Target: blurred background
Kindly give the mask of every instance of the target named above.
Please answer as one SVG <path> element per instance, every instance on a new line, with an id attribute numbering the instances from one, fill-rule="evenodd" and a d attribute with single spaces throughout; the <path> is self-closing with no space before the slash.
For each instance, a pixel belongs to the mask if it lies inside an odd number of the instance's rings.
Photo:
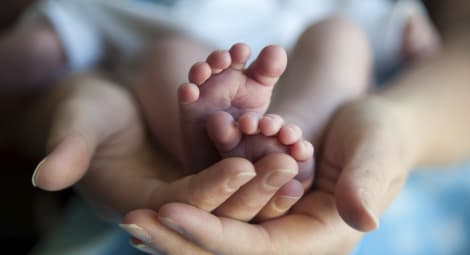
<path id="1" fill-rule="evenodd" d="M 54 193 L 43 192 L 34 188 L 31 184 L 31 175 L 39 159 L 30 158 L 21 153 L 8 142 L 0 141 L 0 168 L 2 172 L 5 172 L 0 179 L 0 245 L 3 251 L 16 251 L 9 254 L 26 254 L 34 245 L 42 235 L 52 228 L 58 218 L 59 212 L 70 193 L 69 191 Z M 33 0 L 4 0 L 0 9 L 0 33 L 7 33 L 22 11 L 34 2 Z M 10 109 L 2 109 L 0 112 L 2 115 L 2 121 L 1 126 L 8 126 L 7 122 L 10 117 L 4 113 Z M 18 102 L 22 104 L 25 102 Z"/>

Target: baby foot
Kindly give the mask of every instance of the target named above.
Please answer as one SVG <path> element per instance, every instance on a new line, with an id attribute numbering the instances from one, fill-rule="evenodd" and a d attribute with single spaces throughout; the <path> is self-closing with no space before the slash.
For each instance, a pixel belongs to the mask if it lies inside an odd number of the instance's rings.
<path id="1" fill-rule="evenodd" d="M 234 119 L 232 115 L 222 111 L 218 111 L 209 116 L 207 130 L 210 138 L 223 158 L 230 157 L 242 157 L 254 162 L 268 154 L 273 153 L 286 153 L 293 157 L 299 164 L 299 173 L 296 178 L 306 186 L 310 185 L 304 181 L 310 180 L 313 175 L 313 145 L 309 142 L 302 139 L 302 131 L 298 126 L 291 124 L 285 124 L 281 116 L 273 114 L 269 114 L 259 118 L 256 113 L 247 112 L 241 116 L 237 123 Z"/>
<path id="2" fill-rule="evenodd" d="M 206 61 L 194 64 L 189 73 L 189 82 L 181 85 L 178 92 L 180 107 L 180 120 L 184 145 L 181 159 L 188 170 L 195 171 L 202 169 L 219 159 L 218 154 L 207 134 L 207 119 L 213 113 L 219 111 L 227 112 L 235 119 L 247 112 L 251 112 L 259 116 L 263 116 L 269 105 L 273 87 L 286 68 L 287 58 L 285 51 L 279 46 L 269 46 L 264 48 L 256 59 L 248 68 L 244 68 L 251 52 L 247 45 L 239 43 L 234 45 L 229 51 L 216 51 L 209 55 Z"/>

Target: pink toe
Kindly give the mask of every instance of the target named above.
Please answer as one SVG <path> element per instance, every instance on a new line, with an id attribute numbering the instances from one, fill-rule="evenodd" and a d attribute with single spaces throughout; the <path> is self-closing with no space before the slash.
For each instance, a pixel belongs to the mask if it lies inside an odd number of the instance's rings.
<path id="1" fill-rule="evenodd" d="M 208 135 L 218 149 L 223 152 L 229 151 L 233 149 L 239 142 L 241 138 L 241 134 L 233 118 L 228 112 L 219 111 L 210 115 L 208 121 L 207 127 Z"/>
<path id="2" fill-rule="evenodd" d="M 295 143 L 298 142 L 302 135 L 302 131 L 301 130 L 298 126 L 291 124 L 286 124 L 280 129 L 278 137 L 280 142 L 285 145 L 290 145 Z"/>
<path id="3" fill-rule="evenodd" d="M 258 125 L 259 119 L 256 113 L 247 112 L 241 116 L 240 117 L 238 121 L 238 125 L 241 132 L 247 135 L 253 135 L 257 133 L 258 133 Z"/>
<path id="4" fill-rule="evenodd" d="M 262 50 L 257 58 L 251 65 L 247 70 L 249 75 L 260 83 L 267 86 L 271 86 L 275 84 L 286 68 L 287 62 L 287 55 L 284 49 L 279 46 L 272 45 L 266 47 Z"/>
<path id="5" fill-rule="evenodd" d="M 251 51 L 247 44 L 241 43 L 237 43 L 231 47 L 230 51 L 229 51 L 231 56 L 232 62 L 232 68 L 238 69 L 241 70 L 244 66 L 248 59 L 251 53 Z"/>
<path id="6" fill-rule="evenodd" d="M 299 161 L 305 161 L 313 158 L 313 154 L 314 150 L 313 146 L 310 142 L 303 140 L 297 142 L 292 145 L 290 152 L 293 158 Z"/>
<path id="7" fill-rule="evenodd" d="M 211 68 L 207 62 L 198 62 L 192 66 L 189 72 L 188 77 L 189 81 L 195 84 L 200 85 L 206 81 L 210 76 L 212 72 Z"/>
<path id="8" fill-rule="evenodd" d="M 284 122 L 283 118 L 281 116 L 274 114 L 269 114 L 265 116 L 260 120 L 259 124 L 259 128 L 261 133 L 266 136 L 273 136 L 277 134 L 280 130 Z"/>
<path id="9" fill-rule="evenodd" d="M 214 74 L 216 74 L 229 67 L 231 63 L 231 57 L 228 51 L 222 50 L 217 50 L 219 51 L 215 51 L 208 56 L 207 60 L 206 60 L 210 67 L 211 67 L 213 75 Z"/>
<path id="10" fill-rule="evenodd" d="M 180 103 L 186 104 L 195 102 L 199 97 L 199 93 L 200 93 L 199 89 L 196 84 L 188 83 L 184 83 L 179 87 L 178 92 L 178 98 Z"/>

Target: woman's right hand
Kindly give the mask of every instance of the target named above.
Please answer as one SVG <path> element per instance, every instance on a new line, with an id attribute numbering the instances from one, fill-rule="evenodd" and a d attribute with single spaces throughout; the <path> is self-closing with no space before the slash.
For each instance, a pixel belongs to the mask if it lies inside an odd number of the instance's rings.
<path id="1" fill-rule="evenodd" d="M 170 202 L 179 202 L 188 204 L 209 212 L 219 207 L 218 215 L 249 221 L 257 215 L 261 219 L 275 217 L 284 213 L 301 197 L 303 190 L 299 182 L 292 184 L 292 178 L 297 174 L 297 165 L 291 158 L 285 155 L 270 156 L 254 164 L 242 158 L 232 158 L 221 161 L 196 174 L 187 176 L 178 165 L 172 163 L 165 154 L 155 149 L 149 140 L 135 102 L 128 92 L 98 74 L 86 74 L 68 79 L 57 89 L 66 89 L 66 95 L 58 105 L 48 140 L 48 155 L 38 166 L 33 176 L 33 184 L 42 189 L 52 191 L 64 189 L 77 183 L 78 189 L 103 212 L 120 215 L 134 209 L 143 208 L 158 210 L 161 205 Z M 287 192 L 291 195 L 293 190 L 297 197 L 291 197 L 281 205 L 275 205 L 273 195 L 280 196 Z M 275 173 L 278 169 L 284 170 L 273 183 L 266 184 L 267 176 Z M 243 206 L 235 197 L 243 197 Z"/>

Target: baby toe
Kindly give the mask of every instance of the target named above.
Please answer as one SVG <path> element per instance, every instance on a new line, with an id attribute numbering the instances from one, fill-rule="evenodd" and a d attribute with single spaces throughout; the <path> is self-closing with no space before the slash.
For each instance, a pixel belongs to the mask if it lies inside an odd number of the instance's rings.
<path id="1" fill-rule="evenodd" d="M 229 52 L 224 50 L 217 50 L 219 51 L 215 51 L 208 56 L 206 61 L 208 63 L 212 70 L 212 74 L 216 74 L 219 73 L 230 66 L 231 62 L 231 57 Z"/>
<path id="2" fill-rule="evenodd" d="M 239 118 L 238 123 L 239 128 L 242 133 L 248 135 L 253 135 L 258 133 L 259 131 L 259 127 L 258 129 L 259 123 L 259 119 L 257 114 L 250 112 L 246 112 L 248 113 L 245 113 Z"/>
<path id="3" fill-rule="evenodd" d="M 189 81 L 195 84 L 200 85 L 206 81 L 210 77 L 212 73 L 212 69 L 211 68 L 207 62 L 196 62 L 191 68 L 188 74 L 188 77 Z"/>
<path id="4" fill-rule="evenodd" d="M 247 61 L 251 53 L 249 46 L 243 43 L 237 43 L 231 47 L 230 51 L 229 51 L 231 56 L 232 62 L 231 67 L 235 69 L 242 70 Z"/>
<path id="5" fill-rule="evenodd" d="M 273 136 L 277 134 L 280 130 L 282 126 L 284 123 L 284 121 L 282 117 L 276 114 L 268 114 L 263 117 L 259 122 L 259 128 L 261 133 L 266 136 Z"/>
<path id="6" fill-rule="evenodd" d="M 198 87 L 194 84 L 190 83 L 183 83 L 178 89 L 178 98 L 179 102 L 183 104 L 187 104 L 195 102 L 199 97 L 200 92 Z"/>
<path id="7" fill-rule="evenodd" d="M 279 46 L 272 45 L 266 47 L 262 50 L 257 58 L 251 65 L 248 69 L 247 72 L 253 79 L 264 85 L 269 86 L 274 85 L 285 70 L 287 65 L 287 55 L 284 49 Z"/>
<path id="8" fill-rule="evenodd" d="M 208 135 L 215 145 L 217 149 L 223 152 L 226 152 L 231 150 L 239 143 L 241 138 L 241 134 L 233 118 L 228 112 L 219 111 L 210 115 L 208 120 L 207 129 Z"/>
<path id="9" fill-rule="evenodd" d="M 302 132 L 300 128 L 296 125 L 291 124 L 287 124 L 280 128 L 280 130 L 278 136 L 279 141 L 284 145 L 291 145 L 299 141 L 302 135 Z"/>
<path id="10" fill-rule="evenodd" d="M 313 158 L 314 149 L 312 144 L 310 142 L 303 140 L 302 140 L 292 144 L 290 151 L 291 156 L 298 161 L 305 161 Z"/>

